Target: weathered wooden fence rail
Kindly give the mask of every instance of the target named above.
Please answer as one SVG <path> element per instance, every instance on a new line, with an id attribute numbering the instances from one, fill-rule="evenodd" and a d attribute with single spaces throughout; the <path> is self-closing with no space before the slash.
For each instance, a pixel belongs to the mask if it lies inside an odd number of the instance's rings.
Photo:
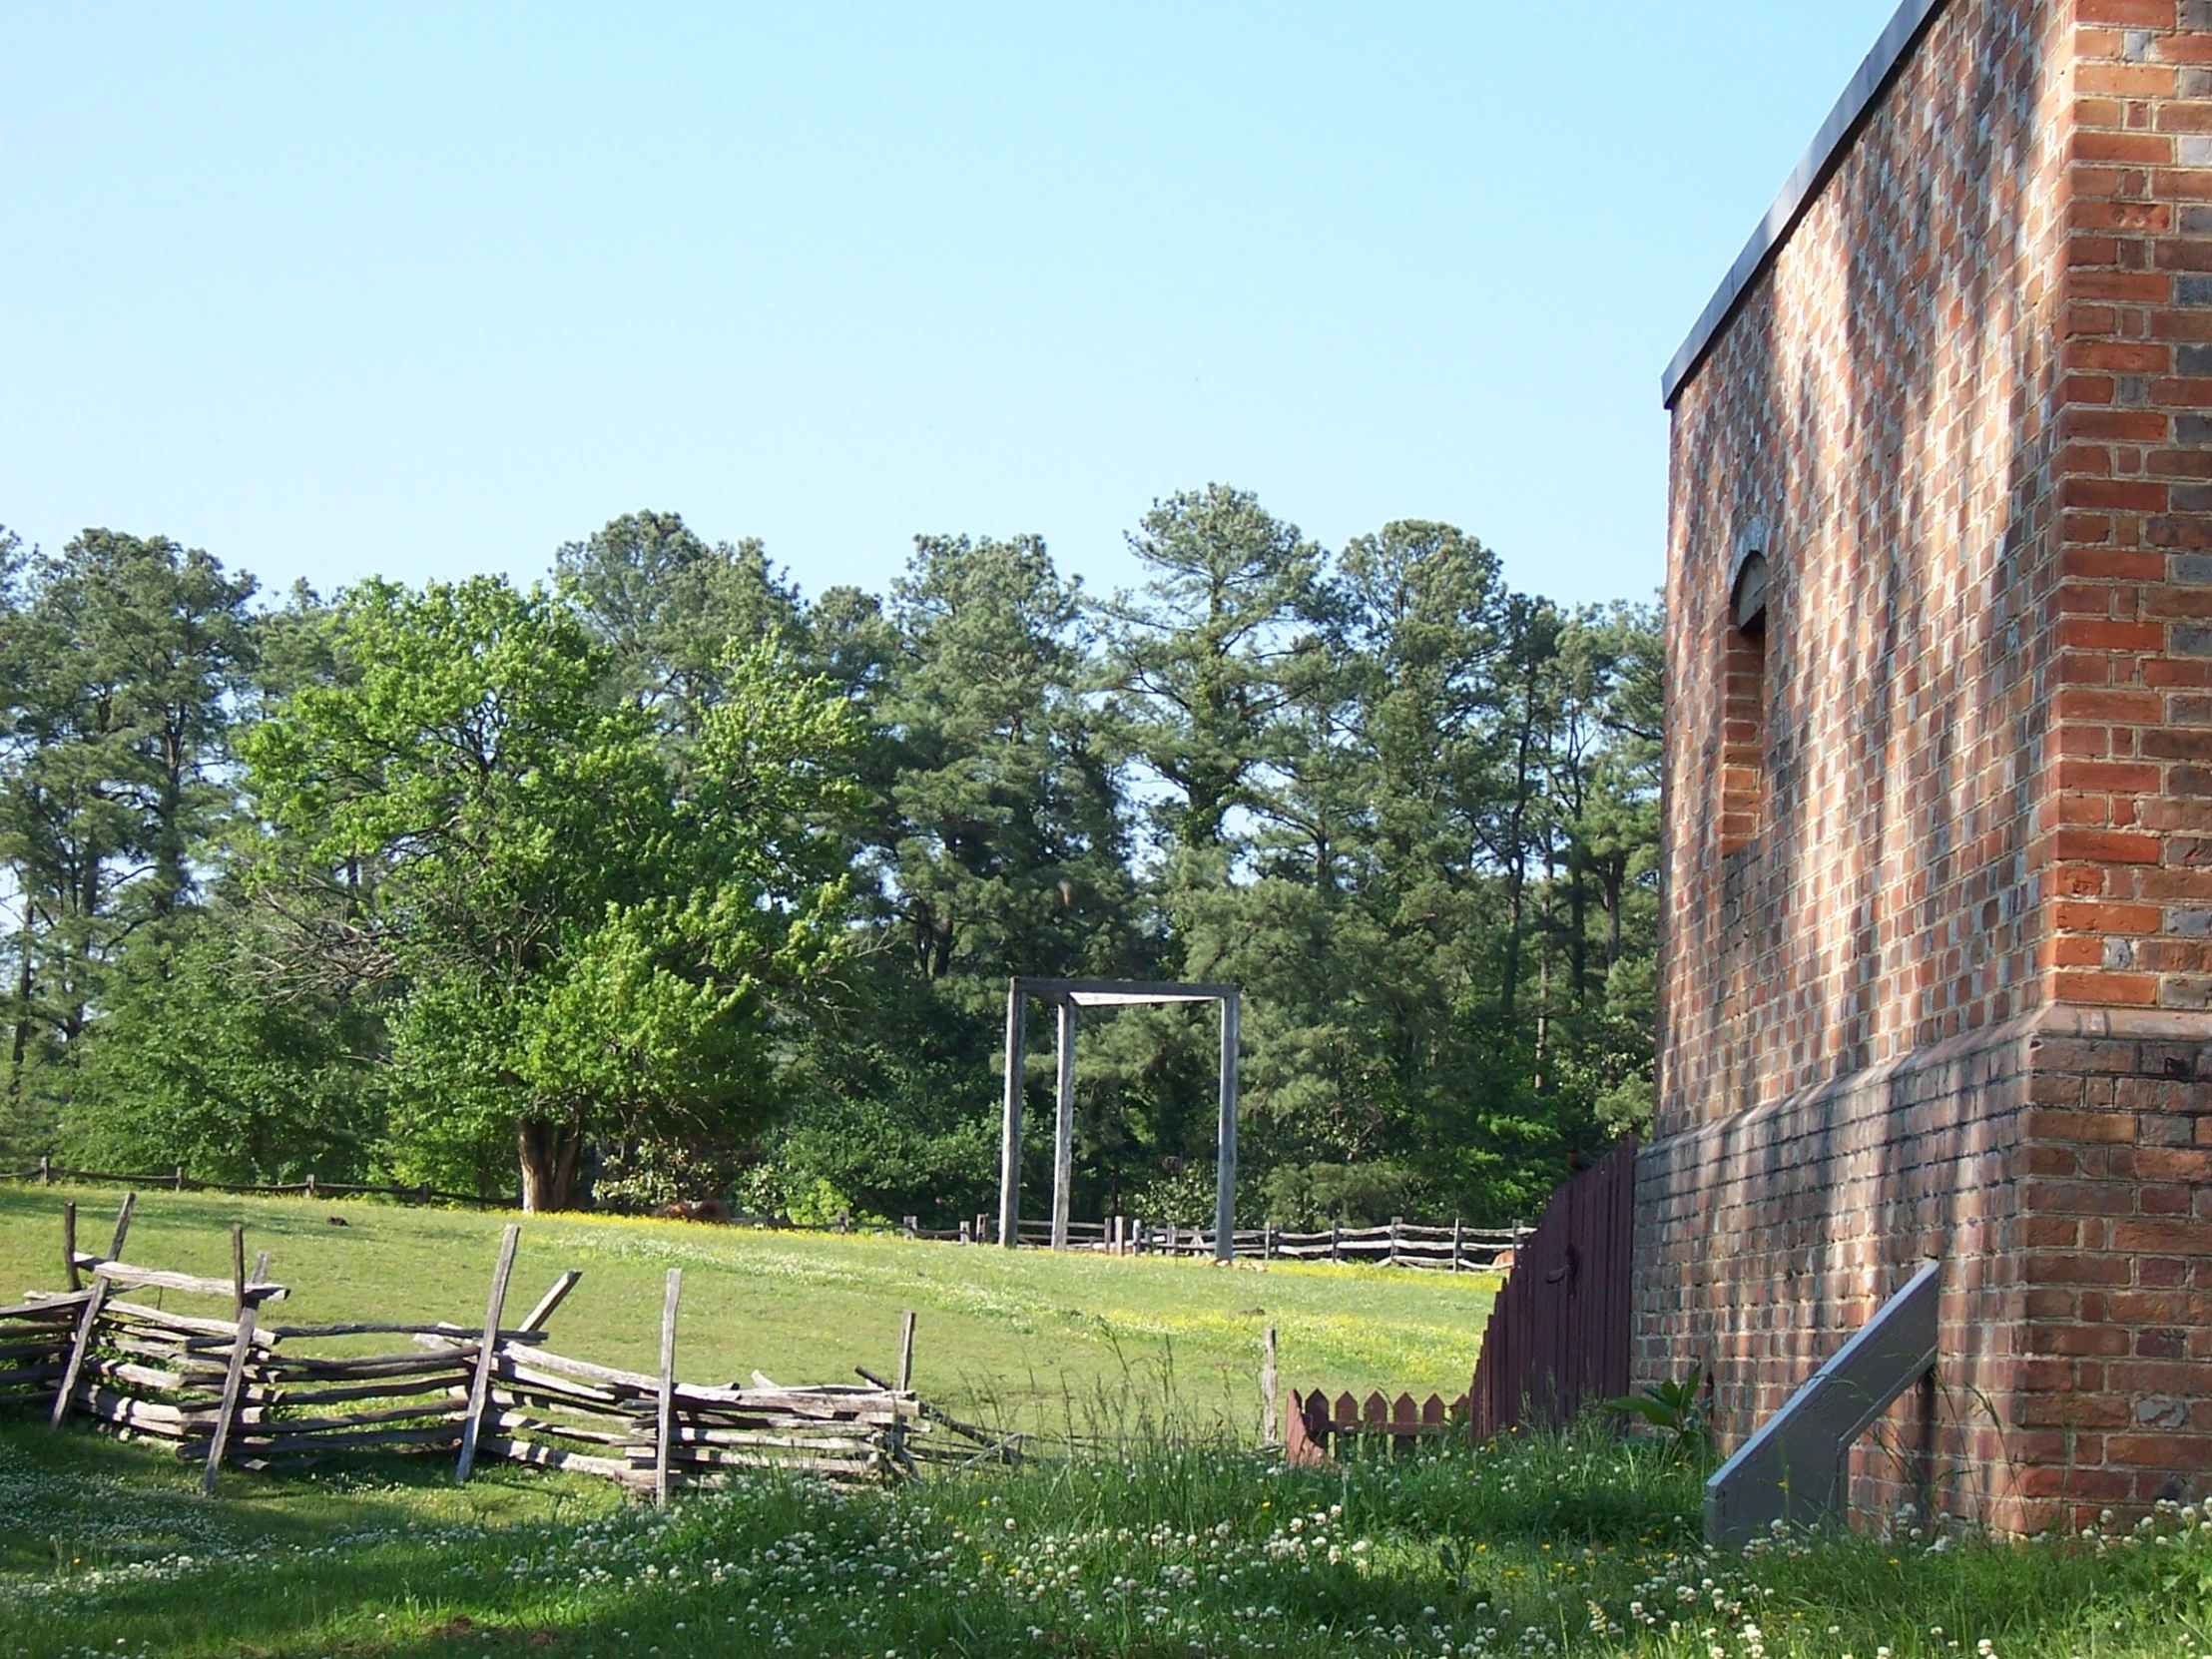
<path id="1" fill-rule="evenodd" d="M 480 1454 L 599 1475 L 663 1501 L 673 1488 L 721 1484 L 735 1468 L 775 1464 L 859 1480 L 912 1474 L 920 1464 L 1011 1454 L 1013 1442 L 926 1406 L 911 1388 L 912 1315 L 902 1329 L 898 1382 L 782 1386 L 756 1374 L 752 1387 L 682 1383 L 673 1370 L 682 1270 L 670 1270 L 658 1376 L 616 1370 L 549 1351 L 544 1325 L 582 1276 L 566 1271 L 519 1325 L 504 1324 L 503 1305 L 520 1227 L 506 1229 L 484 1326 L 373 1321 L 291 1326 L 264 1323 L 261 1312 L 287 1292 L 269 1278 L 266 1254 L 247 1273 L 242 1230 L 234 1229 L 234 1272 L 230 1280 L 183 1274 L 124 1262 L 132 1200 L 127 1200 L 107 1257 L 76 1251 L 74 1205 L 65 1208 L 63 1257 L 73 1288 L 30 1295 L 0 1311 L 0 1406 L 46 1410 L 55 1425 L 79 1412 L 131 1436 L 163 1441 L 205 1465 L 208 1487 L 223 1464 L 263 1470 L 301 1465 L 360 1450 L 456 1453 L 463 1480 Z M 143 1288 L 229 1300 L 230 1318 L 192 1316 L 115 1293 Z M 372 1337 L 407 1338 L 398 1351 L 346 1352 Z M 939 1450 L 944 1430 L 967 1443 Z"/>

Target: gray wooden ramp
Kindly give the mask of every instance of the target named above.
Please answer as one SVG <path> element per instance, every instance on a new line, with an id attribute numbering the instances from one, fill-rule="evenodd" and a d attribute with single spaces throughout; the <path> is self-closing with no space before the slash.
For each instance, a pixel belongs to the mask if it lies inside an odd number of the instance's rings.
<path id="1" fill-rule="evenodd" d="M 1940 1261 L 1929 1261 L 1710 1477 L 1705 1486 L 1704 1515 L 1707 1542 L 1734 1550 L 1769 1532 L 1776 1520 L 1802 1527 L 1843 1520 L 1847 1509 L 1849 1452 L 1853 1443 L 1909 1387 L 1936 1365 L 1937 1352 Z"/>

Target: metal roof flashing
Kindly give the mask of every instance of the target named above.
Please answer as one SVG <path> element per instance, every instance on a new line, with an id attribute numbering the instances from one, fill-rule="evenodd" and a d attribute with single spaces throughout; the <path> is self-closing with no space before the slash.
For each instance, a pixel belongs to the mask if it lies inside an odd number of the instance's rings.
<path id="1" fill-rule="evenodd" d="M 1710 352 L 1746 294 L 1775 258 L 1834 171 L 1888 86 L 1944 4 L 1946 0 L 1904 0 L 1838 101 L 1805 154 L 1730 269 L 1662 375 L 1662 404 L 1670 409 L 1681 389 Z"/>

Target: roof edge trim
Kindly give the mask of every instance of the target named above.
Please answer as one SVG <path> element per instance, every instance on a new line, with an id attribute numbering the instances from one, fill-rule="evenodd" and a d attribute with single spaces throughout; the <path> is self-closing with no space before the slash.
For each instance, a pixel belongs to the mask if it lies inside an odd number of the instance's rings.
<path id="1" fill-rule="evenodd" d="M 1942 10 L 1946 0 L 1904 0 L 1858 69 L 1799 164 L 1744 247 L 1662 375 L 1662 405 L 1671 408 L 1680 390 L 1709 353 L 1750 288 L 1775 258 L 1834 171 L 1876 105 L 1931 24 Z"/>

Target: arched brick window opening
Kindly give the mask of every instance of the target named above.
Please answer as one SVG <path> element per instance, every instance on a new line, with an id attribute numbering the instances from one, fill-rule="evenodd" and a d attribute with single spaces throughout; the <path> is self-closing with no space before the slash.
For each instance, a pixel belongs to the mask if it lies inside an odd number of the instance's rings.
<path id="1" fill-rule="evenodd" d="M 1740 561 L 1731 588 L 1722 663 L 1721 823 L 1720 841 L 1723 855 L 1740 851 L 1752 843 L 1764 826 L 1767 808 L 1766 654 L 1769 568 L 1765 554 L 1754 550 Z"/>

